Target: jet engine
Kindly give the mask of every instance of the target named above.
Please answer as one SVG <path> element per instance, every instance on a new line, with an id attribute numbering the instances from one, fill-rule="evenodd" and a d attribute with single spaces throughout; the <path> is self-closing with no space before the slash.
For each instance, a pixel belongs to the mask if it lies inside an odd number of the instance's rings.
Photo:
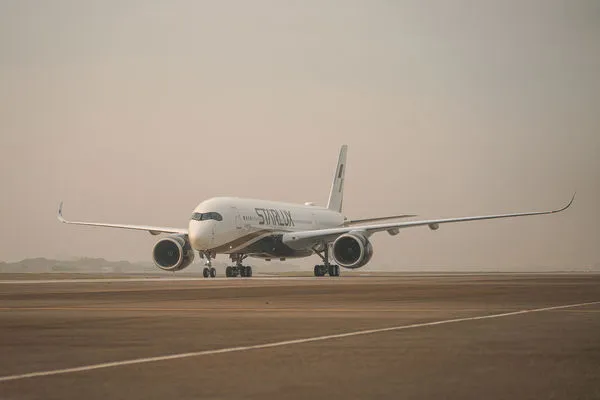
<path id="1" fill-rule="evenodd" d="M 160 240 L 155 245 L 153 249 L 153 259 L 157 267 L 163 270 L 170 271 L 178 271 L 183 269 L 190 265 L 194 259 L 194 252 L 186 235 L 173 235 Z"/>
<path id="2" fill-rule="evenodd" d="M 332 246 L 333 256 L 337 264 L 343 267 L 353 269 L 360 268 L 369 262 L 373 254 L 373 248 L 367 237 L 360 233 L 350 232 L 339 237 L 335 240 Z"/>

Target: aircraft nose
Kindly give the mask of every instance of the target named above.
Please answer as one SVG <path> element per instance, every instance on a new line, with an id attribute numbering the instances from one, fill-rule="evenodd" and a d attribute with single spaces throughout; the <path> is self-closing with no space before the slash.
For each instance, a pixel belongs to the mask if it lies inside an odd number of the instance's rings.
<path id="1" fill-rule="evenodd" d="M 190 243 L 194 249 L 199 250 L 206 250 L 210 249 L 212 242 L 212 221 L 195 221 L 190 221 L 188 230 Z"/>

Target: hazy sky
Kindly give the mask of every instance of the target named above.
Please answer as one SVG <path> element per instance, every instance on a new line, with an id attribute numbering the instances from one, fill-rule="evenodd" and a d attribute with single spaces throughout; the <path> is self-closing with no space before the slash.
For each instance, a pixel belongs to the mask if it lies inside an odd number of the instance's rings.
<path id="1" fill-rule="evenodd" d="M 447 217 L 557 208 L 578 191 L 573 208 L 560 215 L 442 226 L 436 233 L 423 228 L 405 230 L 395 237 L 377 233 L 373 238 L 375 255 L 369 267 L 399 269 L 430 266 L 503 268 L 576 267 L 600 262 L 600 1 L 347 1 L 48 1 L 0 0 L 0 261 L 26 258 L 83 256 L 150 261 L 155 238 L 146 233 L 61 225 L 55 219 L 57 204 L 64 199 L 66 218 L 185 227 L 193 208 L 206 197 L 228 195 L 325 204 L 340 144 L 349 144 L 344 210 L 351 219 L 414 212 L 424 217 Z"/>

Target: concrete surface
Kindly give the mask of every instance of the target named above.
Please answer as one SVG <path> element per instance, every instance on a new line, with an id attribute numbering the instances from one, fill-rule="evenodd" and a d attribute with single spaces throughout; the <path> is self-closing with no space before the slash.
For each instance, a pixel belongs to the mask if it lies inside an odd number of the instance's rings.
<path id="1" fill-rule="evenodd" d="M 410 276 L 317 278 L 119 281 L 119 278 L 78 282 L 71 274 L 69 281 L 8 277 L 0 281 L 0 399 L 158 399 L 237 398 L 260 399 L 353 398 L 556 399 L 600 398 L 600 302 L 600 275 L 462 275 Z M 400 329 L 340 337 L 339 334 L 390 327 Z M 238 348 L 308 338 L 315 341 L 280 343 L 273 347 Z M 170 355 L 182 358 L 152 360 L 143 359 Z M 50 374 L 46 376 L 26 375 L 39 372 Z M 521 310 L 532 312 L 500 315 Z M 210 352 L 219 349 L 229 349 L 223 353 Z M 539 310 L 559 306 L 570 307 Z"/>

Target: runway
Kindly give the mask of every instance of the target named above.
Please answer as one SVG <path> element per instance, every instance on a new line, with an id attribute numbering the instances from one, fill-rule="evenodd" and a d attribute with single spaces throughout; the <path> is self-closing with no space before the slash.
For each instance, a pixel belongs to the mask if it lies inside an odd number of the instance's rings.
<path id="1" fill-rule="evenodd" d="M 198 398 L 503 398 L 600 398 L 600 275 L 472 275 L 409 276 L 273 279 L 189 280 L 94 278 L 80 281 L 69 275 L 68 280 L 38 279 L 14 283 L 18 278 L 0 280 L 0 399 L 125 398 L 129 399 Z"/>

